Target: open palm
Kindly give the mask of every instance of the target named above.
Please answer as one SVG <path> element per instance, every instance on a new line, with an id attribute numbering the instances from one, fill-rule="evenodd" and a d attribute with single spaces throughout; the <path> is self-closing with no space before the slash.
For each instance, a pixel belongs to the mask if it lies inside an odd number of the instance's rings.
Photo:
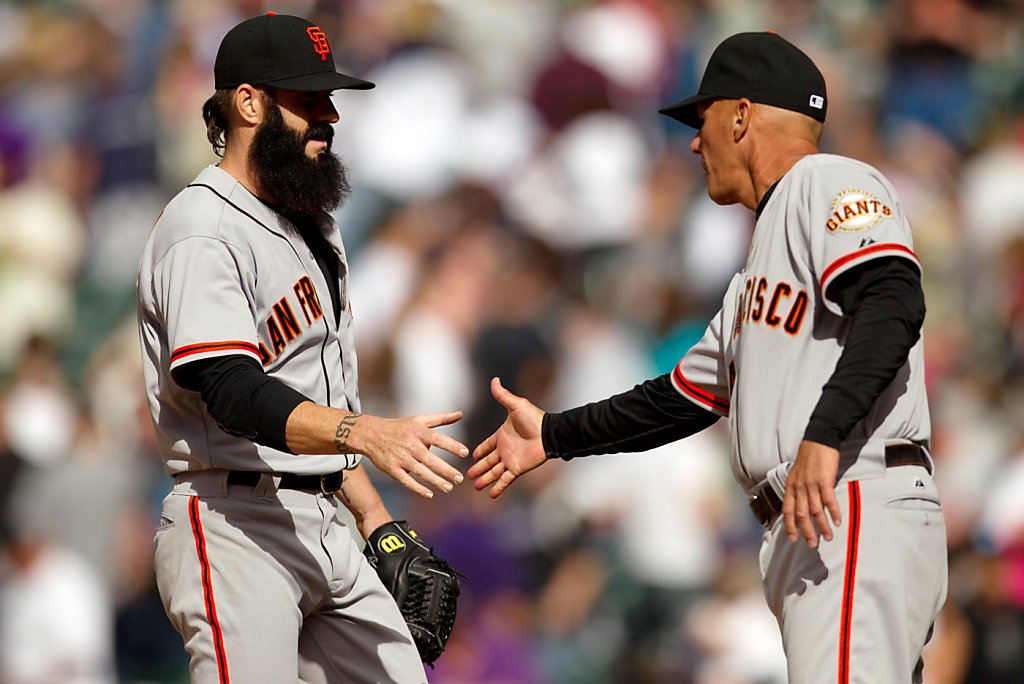
<path id="1" fill-rule="evenodd" d="M 473 458 L 477 461 L 467 473 L 473 479 L 475 488 L 481 490 L 492 485 L 489 495 L 495 499 L 518 477 L 538 467 L 547 460 L 541 437 L 541 428 L 544 412 L 526 399 L 513 394 L 502 386 L 498 377 L 491 380 L 492 396 L 508 410 L 508 415 L 504 423 L 473 451 Z"/>

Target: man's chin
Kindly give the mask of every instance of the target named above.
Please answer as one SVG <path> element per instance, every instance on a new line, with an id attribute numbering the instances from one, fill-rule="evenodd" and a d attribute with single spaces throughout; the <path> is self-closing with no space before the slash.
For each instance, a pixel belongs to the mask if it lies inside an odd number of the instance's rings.
<path id="1" fill-rule="evenodd" d="M 716 204 L 722 206 L 726 206 L 731 204 L 728 197 L 717 192 L 713 191 L 709 188 L 708 193 L 708 197 Z"/>
<path id="2" fill-rule="evenodd" d="M 735 194 L 717 186 L 709 183 L 707 193 L 710 199 L 716 204 L 723 206 L 735 204 L 739 201 Z"/>

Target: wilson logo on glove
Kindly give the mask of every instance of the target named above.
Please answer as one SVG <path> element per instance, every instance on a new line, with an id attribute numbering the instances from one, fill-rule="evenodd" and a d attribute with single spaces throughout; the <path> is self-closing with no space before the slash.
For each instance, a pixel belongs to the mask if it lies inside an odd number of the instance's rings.
<path id="1" fill-rule="evenodd" d="M 442 654 L 456 618 L 457 597 L 460 593 L 459 574 L 421 542 L 405 520 L 383 524 L 368 537 L 364 553 L 385 587 L 394 598 L 405 620 L 423 662 L 431 665 Z"/>
<path id="2" fill-rule="evenodd" d="M 390 534 L 383 537 L 378 544 L 378 548 L 385 553 L 390 554 L 406 548 L 406 544 L 396 535 Z"/>

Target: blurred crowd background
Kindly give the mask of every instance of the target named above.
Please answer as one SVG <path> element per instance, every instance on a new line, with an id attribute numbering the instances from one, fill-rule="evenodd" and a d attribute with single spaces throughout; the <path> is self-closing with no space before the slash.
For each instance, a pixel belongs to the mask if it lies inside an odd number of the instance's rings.
<path id="1" fill-rule="evenodd" d="M 339 68 L 377 82 L 373 92 L 338 92 L 337 150 L 347 162 L 355 191 L 338 215 L 350 257 L 365 412 L 391 416 L 462 408 L 467 415 L 451 432 L 475 445 L 499 425 L 504 415 L 487 390 L 492 375 L 551 411 L 599 399 L 669 370 L 717 310 L 728 279 L 744 260 L 754 217 L 743 207 L 717 207 L 707 199 L 698 160 L 687 150 L 693 131 L 656 114 L 657 107 L 694 92 L 710 51 L 723 37 L 740 30 L 774 29 L 809 52 L 827 75 L 830 99 L 823 150 L 865 159 L 892 179 L 912 220 L 929 305 L 925 331 L 935 455 L 949 534 L 950 592 L 928 651 L 928 683 L 1020 683 L 1024 673 L 1024 2 L 1017 0 L 104 0 L 2 0 L 0 21 L 0 683 L 187 682 L 182 644 L 165 619 L 152 579 L 152 532 L 169 482 L 155 448 L 140 372 L 134 288 L 140 250 L 164 203 L 214 158 L 206 139 L 199 108 L 212 91 L 212 63 L 221 37 L 236 21 L 269 10 L 311 17 L 327 31 Z M 377 476 L 389 506 L 467 575 L 459 618 L 447 652 L 429 675 L 436 684 L 781 684 L 786 674 L 776 627 L 761 595 L 755 560 L 761 533 L 729 471 L 722 425 L 650 453 L 550 463 L 493 502 L 467 484 L 426 503 Z"/>

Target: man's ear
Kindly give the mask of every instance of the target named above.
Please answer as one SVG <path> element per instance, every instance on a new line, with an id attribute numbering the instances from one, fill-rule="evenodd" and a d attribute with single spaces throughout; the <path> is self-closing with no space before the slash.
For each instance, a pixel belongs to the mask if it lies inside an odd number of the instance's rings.
<path id="1" fill-rule="evenodd" d="M 234 110 L 244 123 L 254 126 L 259 124 L 264 120 L 266 101 L 261 91 L 249 84 L 244 83 L 235 88 L 234 101 Z"/>
<path id="2" fill-rule="evenodd" d="M 739 142 L 745 135 L 750 125 L 753 111 L 753 104 L 749 99 L 745 98 L 737 99 L 734 109 L 732 131 L 734 142 Z"/>

